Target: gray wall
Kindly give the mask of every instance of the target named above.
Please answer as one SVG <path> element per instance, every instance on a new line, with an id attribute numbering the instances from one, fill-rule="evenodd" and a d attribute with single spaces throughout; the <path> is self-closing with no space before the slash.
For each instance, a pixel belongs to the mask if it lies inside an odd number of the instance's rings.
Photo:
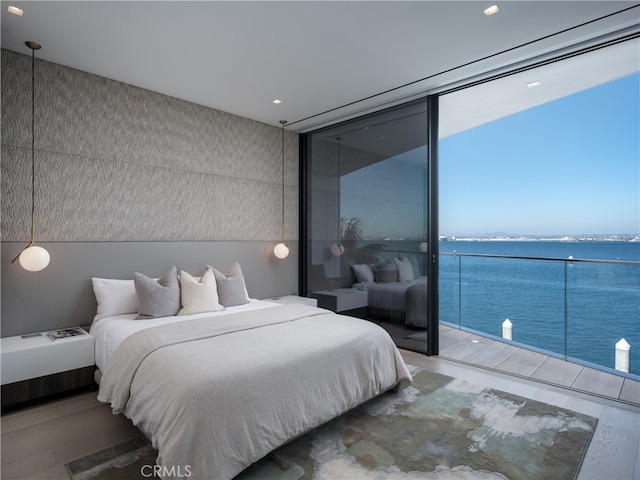
<path id="1" fill-rule="evenodd" d="M 16 264 L 10 265 L 11 259 L 20 252 L 24 245 L 20 243 L 3 243 L 1 259 L 3 272 L 2 287 L 2 336 L 9 336 L 70 326 L 90 324 L 96 312 L 96 303 L 90 277 L 131 279 L 135 270 L 157 278 L 173 266 L 199 276 L 208 264 L 224 272 L 235 260 L 240 262 L 249 295 L 254 298 L 267 298 L 281 295 L 297 293 L 297 262 L 292 255 L 283 261 L 276 259 L 272 252 L 274 242 L 73 242 L 65 243 L 52 242 L 43 244 L 51 253 L 51 262 L 45 270 L 36 273 L 26 271 Z M 298 243 L 292 243 L 295 250 Z"/>
<path id="2" fill-rule="evenodd" d="M 41 273 L 25 272 L 10 260 L 30 239 L 31 181 L 31 57 L 2 49 L 2 221 L 2 336 L 87 322 L 87 310 L 76 316 L 65 302 L 95 302 L 89 287 L 91 276 L 130 278 L 134 270 L 156 276 L 172 265 L 194 271 L 217 258 L 220 269 L 225 269 L 235 259 L 256 278 L 247 278 L 252 296 L 263 297 L 292 293 L 297 286 L 297 257 L 291 256 L 278 264 L 269 252 L 281 235 L 281 210 L 282 180 L 281 131 L 275 117 L 271 126 L 44 61 L 36 59 L 35 134 L 36 187 L 36 240 L 53 254 L 50 267 Z M 292 132 L 285 132 L 285 200 L 286 238 L 296 242 L 298 231 L 298 135 Z M 43 298 L 52 300 L 40 306 Z"/>

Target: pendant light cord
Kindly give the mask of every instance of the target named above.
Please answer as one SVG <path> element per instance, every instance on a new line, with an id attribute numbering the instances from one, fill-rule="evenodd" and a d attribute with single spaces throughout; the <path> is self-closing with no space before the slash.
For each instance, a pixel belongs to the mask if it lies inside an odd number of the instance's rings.
<path id="1" fill-rule="evenodd" d="M 285 140 L 284 122 L 282 125 L 282 214 L 283 236 L 284 240 L 284 224 L 285 218 L 284 214 L 285 202 L 284 195 L 285 197 L 285 148 L 284 144 Z"/>
<path id="2" fill-rule="evenodd" d="M 285 238 L 285 125 L 288 123 L 287 120 L 280 120 L 279 122 L 282 126 L 282 244 L 292 253 L 296 254 L 296 252 L 286 243 Z"/>
<path id="3" fill-rule="evenodd" d="M 31 131 L 31 141 L 32 179 L 31 177 L 32 189 L 32 229 L 31 228 L 32 235 L 31 242 L 35 243 L 35 49 L 32 49 L 32 86 Z"/>
<path id="4" fill-rule="evenodd" d="M 338 179 L 337 177 L 338 185 L 338 210 L 337 233 L 337 241 L 338 245 L 342 244 L 342 233 L 340 213 L 341 186 L 340 153 L 340 147 L 341 137 L 335 137 L 338 143 L 337 148 L 337 167 Z"/>
<path id="5" fill-rule="evenodd" d="M 288 122 L 285 120 L 280 120 L 282 127 L 282 153 L 282 214 L 282 243 L 285 243 L 285 198 L 284 200 L 285 192 L 285 145 L 284 147 L 285 139 L 285 124 Z"/>
<path id="6" fill-rule="evenodd" d="M 29 41 L 24 43 L 32 52 L 31 68 L 32 72 L 31 79 L 32 79 L 31 112 L 31 191 L 31 238 L 30 242 L 10 263 L 14 263 L 26 249 L 35 244 L 35 50 L 42 48 L 38 43 Z"/>

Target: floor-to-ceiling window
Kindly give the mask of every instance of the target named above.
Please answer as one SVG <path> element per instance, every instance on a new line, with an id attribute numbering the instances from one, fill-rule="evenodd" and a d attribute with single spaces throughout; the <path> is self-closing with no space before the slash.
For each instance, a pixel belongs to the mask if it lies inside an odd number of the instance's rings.
<path id="1" fill-rule="evenodd" d="M 390 332 L 398 344 L 437 355 L 437 321 L 441 321 L 499 336 L 588 362 L 601 362 L 583 354 L 598 349 L 604 352 L 607 365 L 613 364 L 614 346 L 627 344 L 626 336 L 639 344 L 637 316 L 640 306 L 640 245 L 638 85 L 637 39 L 592 48 L 444 92 L 436 100 L 432 97 L 303 135 L 302 232 L 301 293 L 318 298 L 321 306 L 376 321 Z M 578 245 L 595 243 L 610 247 L 613 239 L 630 254 L 593 257 L 582 251 L 576 255 Z M 583 328 L 587 319 L 595 325 L 627 319 L 625 330 L 610 329 L 606 345 L 602 343 L 601 328 Z M 552 254 L 530 249 L 535 239 L 537 247 L 551 247 L 550 239 L 560 244 L 564 250 Z M 508 241 L 509 252 L 494 249 Z M 482 330 L 475 324 L 489 323 L 491 328 Z M 589 96 L 593 89 L 605 97 Z"/>
<path id="2" fill-rule="evenodd" d="M 437 334 L 437 326 L 429 328 L 430 306 L 437 294 L 428 292 L 437 285 L 437 280 L 429 278 L 431 254 L 437 246 L 430 246 L 430 234 L 431 217 L 430 158 L 434 156 L 429 143 L 430 133 L 429 104 L 435 100 L 424 99 L 353 120 L 307 134 L 303 140 L 305 160 L 304 202 L 306 213 L 303 225 L 303 293 L 318 298 L 320 306 L 373 321 L 386 328 L 398 344 L 427 352 L 429 334 Z"/>
<path id="3" fill-rule="evenodd" d="M 576 360 L 610 368 L 615 366 L 617 344 L 640 346 L 640 80 L 637 39 L 444 95 L 440 99 L 440 133 L 439 163 L 441 256 L 440 269 L 440 321 L 539 348 Z M 631 373 L 640 374 L 640 357 L 631 355 Z"/>

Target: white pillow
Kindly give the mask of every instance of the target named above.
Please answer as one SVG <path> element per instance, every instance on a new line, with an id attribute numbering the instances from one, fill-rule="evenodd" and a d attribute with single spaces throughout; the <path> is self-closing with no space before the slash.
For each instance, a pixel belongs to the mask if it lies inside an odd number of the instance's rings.
<path id="1" fill-rule="evenodd" d="M 138 309 L 137 297 L 133 279 L 129 280 L 110 279 L 102 278 L 92 278 L 93 289 L 97 302 L 97 313 L 93 320 L 96 321 L 109 316 L 124 314 L 137 313 Z"/>
<path id="2" fill-rule="evenodd" d="M 181 302 L 182 306 L 177 315 L 186 315 L 224 310 L 223 306 L 219 304 L 219 300 L 215 276 L 212 270 L 208 268 L 199 280 L 199 281 L 185 271 L 180 271 Z"/>
<path id="3" fill-rule="evenodd" d="M 403 256 L 403 260 L 397 262 L 398 268 L 398 278 L 400 282 L 408 282 L 414 280 L 415 276 L 414 275 L 414 270 L 411 261 L 407 258 Z"/>
<path id="4" fill-rule="evenodd" d="M 403 260 L 407 260 L 411 263 L 413 270 L 413 274 L 414 278 L 416 278 L 420 277 L 420 269 L 418 265 L 418 261 L 417 261 L 415 256 L 411 256 L 407 257 L 403 257 Z"/>

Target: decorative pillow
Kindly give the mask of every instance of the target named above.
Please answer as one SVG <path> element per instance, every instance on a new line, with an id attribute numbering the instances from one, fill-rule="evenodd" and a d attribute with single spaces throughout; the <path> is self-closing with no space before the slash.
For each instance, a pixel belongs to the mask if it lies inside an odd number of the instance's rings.
<path id="1" fill-rule="evenodd" d="M 124 314 L 138 313 L 138 303 L 133 279 L 129 280 L 110 279 L 102 278 L 92 278 L 92 284 L 97 303 L 97 312 L 94 321 L 110 316 Z"/>
<path id="2" fill-rule="evenodd" d="M 375 279 L 377 283 L 392 283 L 398 281 L 397 271 L 385 270 L 376 270 L 375 275 Z"/>
<path id="3" fill-rule="evenodd" d="M 218 294 L 215 277 L 213 271 L 208 268 L 199 280 L 196 279 L 187 272 L 183 271 L 180 272 L 180 292 L 182 308 L 179 310 L 178 315 L 187 315 L 206 312 L 212 312 L 224 310 L 223 306 L 219 304 Z"/>
<path id="4" fill-rule="evenodd" d="M 135 319 L 146 319 L 170 316 L 175 316 L 178 312 L 180 308 L 180 287 L 178 281 L 176 267 L 172 267 L 169 271 L 156 281 L 138 272 L 134 272 L 134 281 L 138 304 L 138 315 Z"/>
<path id="5" fill-rule="evenodd" d="M 374 274 L 372 270 L 370 265 L 366 264 L 358 264 L 351 266 L 358 283 L 374 282 Z"/>
<path id="6" fill-rule="evenodd" d="M 225 275 L 211 266 L 206 267 L 212 270 L 215 276 L 219 298 L 219 302 L 225 307 L 228 307 L 245 304 L 250 302 L 243 275 L 239 263 L 235 262 Z"/>
<path id="7" fill-rule="evenodd" d="M 411 263 L 408 258 L 404 257 L 402 260 L 397 263 L 398 267 L 398 281 L 403 282 L 408 282 L 414 280 L 415 276 L 414 275 L 414 271 Z"/>
<path id="8" fill-rule="evenodd" d="M 403 260 L 407 259 L 411 264 L 412 266 L 414 278 L 418 278 L 420 276 L 420 272 L 418 264 L 418 262 L 415 256 L 410 256 L 408 257 L 403 257 Z"/>
<path id="9" fill-rule="evenodd" d="M 390 283 L 398 281 L 398 262 L 396 258 L 389 258 L 384 261 L 376 268 L 375 273 L 375 279 L 377 283 Z"/>

